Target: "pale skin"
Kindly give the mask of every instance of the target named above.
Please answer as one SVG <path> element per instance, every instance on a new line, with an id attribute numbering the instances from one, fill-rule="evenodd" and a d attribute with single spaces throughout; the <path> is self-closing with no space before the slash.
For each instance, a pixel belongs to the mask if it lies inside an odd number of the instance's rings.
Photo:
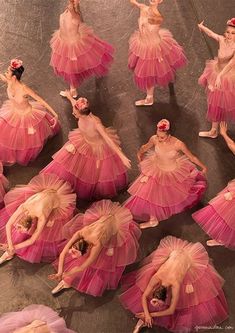
<path id="1" fill-rule="evenodd" d="M 20 95 L 22 95 L 31 97 L 42 105 L 57 119 L 58 119 L 58 115 L 57 114 L 49 104 L 38 95 L 31 89 L 24 84 L 17 80 L 16 76 L 13 73 L 10 66 L 9 65 L 8 69 L 4 75 L 0 73 L 0 79 L 8 85 L 8 87 L 13 95 L 17 98 L 17 93 L 24 93 Z"/>
<path id="2" fill-rule="evenodd" d="M 26 326 L 16 330 L 12 333 L 30 333 L 34 332 L 45 333 L 50 333 L 51 331 L 49 330 L 46 322 L 39 320 L 34 320 L 32 323 Z"/>

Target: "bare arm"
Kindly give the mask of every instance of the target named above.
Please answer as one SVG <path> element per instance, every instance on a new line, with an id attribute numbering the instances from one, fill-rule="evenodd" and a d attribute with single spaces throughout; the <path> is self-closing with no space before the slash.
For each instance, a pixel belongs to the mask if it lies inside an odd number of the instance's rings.
<path id="1" fill-rule="evenodd" d="M 174 314 L 178 301 L 179 297 L 180 286 L 181 285 L 177 284 L 173 286 L 172 287 L 172 295 L 170 307 L 165 310 L 157 312 L 155 312 L 151 313 L 151 316 L 154 317 L 159 317 L 166 316 Z"/>
<path id="2" fill-rule="evenodd" d="M 25 93 L 44 106 L 53 116 L 57 118 L 58 116 L 56 112 L 51 108 L 49 104 L 45 101 L 31 89 L 28 87 L 24 85 L 24 89 Z"/>
<path id="3" fill-rule="evenodd" d="M 6 77 L 2 74 L 0 74 L 0 79 L 5 83 L 9 82 L 8 81 Z"/>
<path id="4" fill-rule="evenodd" d="M 233 57 L 230 61 L 229 61 L 223 69 L 218 75 L 218 76 L 222 76 L 231 70 L 235 68 L 235 53 Z"/>
<path id="5" fill-rule="evenodd" d="M 154 136 L 152 136 L 148 142 L 146 143 L 148 144 L 142 145 L 137 154 L 138 160 L 141 161 L 144 154 L 151 148 L 155 145 L 154 140 Z"/>
<path id="6" fill-rule="evenodd" d="M 130 0 L 130 3 L 136 6 L 141 9 L 144 5 L 145 4 L 142 4 L 135 0 Z"/>
<path id="7" fill-rule="evenodd" d="M 227 124 L 225 122 L 221 122 L 220 125 L 220 133 L 221 135 L 224 139 L 228 147 L 232 152 L 234 155 L 235 153 L 235 142 L 228 136 L 227 131 Z"/>
<path id="8" fill-rule="evenodd" d="M 13 214 L 8 221 L 6 225 L 6 232 L 8 247 L 11 252 L 14 248 L 14 246 L 12 242 L 11 231 L 12 231 L 12 227 L 15 222 L 17 217 L 23 212 L 22 206 L 19 206 L 15 212 Z"/>
<path id="9" fill-rule="evenodd" d="M 180 141 L 178 141 L 177 145 L 177 149 L 181 151 L 188 157 L 190 161 L 198 166 L 202 169 L 202 173 L 204 173 L 204 175 L 207 171 L 207 167 L 195 156 L 194 156 L 184 143 Z"/>
<path id="10" fill-rule="evenodd" d="M 218 42 L 219 42 L 219 41 L 222 36 L 219 35 L 213 32 L 213 31 L 208 28 L 204 26 L 204 21 L 202 21 L 199 25 L 198 23 L 199 30 L 205 33 L 210 37 L 214 39 Z"/>

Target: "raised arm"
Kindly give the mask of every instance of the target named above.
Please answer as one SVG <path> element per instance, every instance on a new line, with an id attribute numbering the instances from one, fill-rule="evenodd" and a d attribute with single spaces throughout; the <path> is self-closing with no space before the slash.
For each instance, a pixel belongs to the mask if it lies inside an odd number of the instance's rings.
<path id="1" fill-rule="evenodd" d="M 137 154 L 138 160 L 141 161 L 143 157 L 143 156 L 147 151 L 153 147 L 155 143 L 154 142 L 154 136 L 152 136 L 148 142 L 146 143 L 148 144 L 142 145 Z"/>
<path id="2" fill-rule="evenodd" d="M 228 147 L 232 152 L 234 155 L 235 153 L 235 142 L 228 136 L 227 131 L 227 124 L 225 122 L 221 122 L 220 125 L 220 133 L 221 135 L 224 139 Z"/>
<path id="3" fill-rule="evenodd" d="M 130 0 L 130 3 L 136 6 L 140 9 L 145 5 L 143 4 L 142 4 L 135 0 Z"/>
<path id="4" fill-rule="evenodd" d="M 5 83 L 9 82 L 8 81 L 6 77 L 4 76 L 6 75 L 0 74 L 0 79 Z"/>
<path id="5" fill-rule="evenodd" d="M 176 307 L 178 302 L 180 289 L 180 285 L 178 283 L 173 286 L 172 287 L 172 292 L 171 303 L 169 307 L 165 310 L 157 312 L 155 312 L 151 313 L 151 317 L 159 317 L 166 316 L 174 314 Z"/>
<path id="6" fill-rule="evenodd" d="M 219 42 L 219 40 L 222 36 L 219 35 L 215 33 L 211 30 L 205 26 L 204 25 L 204 21 L 203 21 L 199 24 L 198 25 L 199 30 L 205 33 L 210 37 L 214 39 Z"/>

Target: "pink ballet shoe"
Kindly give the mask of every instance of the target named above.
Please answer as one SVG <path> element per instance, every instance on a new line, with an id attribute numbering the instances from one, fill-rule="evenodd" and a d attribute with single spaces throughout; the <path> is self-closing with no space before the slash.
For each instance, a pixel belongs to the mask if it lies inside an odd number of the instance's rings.
<path id="1" fill-rule="evenodd" d="M 211 246 L 223 246 L 223 244 L 215 240 L 209 240 L 206 242 L 207 246 L 213 247 Z"/>
<path id="2" fill-rule="evenodd" d="M 7 251 L 5 252 L 4 253 L 0 258 L 0 264 L 1 264 L 12 259 L 14 257 L 11 255 L 9 255 Z"/>
<path id="3" fill-rule="evenodd" d="M 67 284 L 66 284 L 64 280 L 61 280 L 58 284 L 51 292 L 53 295 L 61 291 L 61 290 L 70 288 L 71 287 Z"/>
<path id="4" fill-rule="evenodd" d="M 144 100 L 139 100 L 135 102 L 135 105 L 138 106 L 152 106 L 153 104 L 153 98 L 146 97 Z"/>
<path id="5" fill-rule="evenodd" d="M 142 223 L 140 225 L 140 229 L 144 229 L 152 227 L 154 227 L 158 226 L 159 222 L 156 218 L 152 218 L 154 219 L 150 219 L 148 222 Z"/>
<path id="6" fill-rule="evenodd" d="M 199 137 L 212 138 L 217 138 L 218 136 L 218 131 L 214 130 L 209 130 L 211 131 L 203 131 L 199 132 Z"/>
<path id="7" fill-rule="evenodd" d="M 139 332 L 141 329 L 142 328 L 146 326 L 144 322 L 140 319 L 139 319 L 133 331 L 133 333 L 139 333 Z"/>

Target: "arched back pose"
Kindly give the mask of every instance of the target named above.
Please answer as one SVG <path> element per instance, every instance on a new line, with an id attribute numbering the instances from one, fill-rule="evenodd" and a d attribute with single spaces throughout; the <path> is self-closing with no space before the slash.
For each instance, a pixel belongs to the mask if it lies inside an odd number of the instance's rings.
<path id="1" fill-rule="evenodd" d="M 116 289 L 126 265 L 133 263 L 136 259 L 138 247 L 138 240 L 141 233 L 136 223 L 134 223 L 130 211 L 126 208 L 121 207 L 119 203 L 114 203 L 109 200 L 103 200 L 93 204 L 86 212 L 83 216 L 77 215 L 66 227 L 70 230 L 71 238 L 60 255 L 59 261 L 54 264 L 57 269 L 57 273 L 48 277 L 51 279 L 57 279 L 61 282 L 52 291 L 53 295 L 62 289 L 72 287 L 81 292 L 97 296 L 101 296 L 106 289 Z"/>
<path id="2" fill-rule="evenodd" d="M 69 184 L 59 179 L 53 175 L 40 175 L 33 178 L 28 185 L 16 188 L 8 192 L 4 199 L 5 201 L 5 208 L 0 213 L 0 235 L 1 247 L 5 252 L 0 259 L 0 263 L 12 259 L 15 254 L 24 260 L 29 262 L 36 263 L 43 261 L 48 262 L 54 261 L 65 243 L 65 237 L 63 233 L 63 225 L 72 218 L 76 202 L 76 196 L 73 192 Z"/>
<path id="3" fill-rule="evenodd" d="M 207 62 L 204 72 L 199 79 L 199 83 L 206 88 L 208 109 L 207 114 L 207 118 L 212 124 L 211 130 L 204 132 L 199 132 L 199 136 L 203 137 L 216 138 L 218 135 L 218 126 L 221 121 L 230 121 L 235 122 L 235 18 L 227 21 L 227 25 L 224 36 L 216 34 L 205 26 L 203 20 L 198 26 L 200 31 L 204 32 L 210 37 L 216 40 L 219 44 L 218 57 Z"/>
<path id="4" fill-rule="evenodd" d="M 52 173 L 57 175 L 61 178 L 71 183 L 79 198 L 86 199 L 112 197 L 116 195 L 118 190 L 125 188 L 127 184 L 127 168 L 130 168 L 130 162 L 120 149 L 120 142 L 116 133 L 113 129 L 104 127 L 99 118 L 93 115 L 90 110 L 88 101 L 84 98 L 79 98 L 78 101 L 74 100 L 67 90 L 66 95 L 73 107 L 73 113 L 79 121 L 78 124 L 79 128 L 74 130 L 69 133 L 69 140 L 53 157 L 53 161 L 40 172 L 45 173 Z"/>
<path id="5" fill-rule="evenodd" d="M 0 164 L 0 210 L 3 207 L 4 203 L 4 197 L 6 193 L 6 191 L 9 185 L 9 183 L 7 179 L 3 174 L 3 167 L 1 161 Z"/>
<path id="6" fill-rule="evenodd" d="M 28 306 L 21 311 L 7 313 L 0 316 L 0 332 L 3 333 L 76 333 L 73 330 L 67 329 L 66 324 L 63 318 L 59 317 L 57 313 L 50 308 L 43 305 L 35 304 Z"/>
<path id="7" fill-rule="evenodd" d="M 0 74 L 0 79 L 7 84 L 7 92 L 9 100 L 4 103 L 0 110 L 0 159 L 3 164 L 11 164 L 18 163 L 26 166 L 30 161 L 35 159 L 42 149 L 47 139 L 55 135 L 58 131 L 60 127 L 58 121 L 58 117 L 56 113 L 46 102 L 27 86 L 20 81 L 24 68 L 20 59 L 13 59 L 11 62 L 5 75 Z M 32 97 L 36 101 L 29 101 L 27 97 Z"/>
<path id="8" fill-rule="evenodd" d="M 54 34 L 50 42 L 52 50 L 50 65 L 53 67 L 55 74 L 62 77 L 70 86 L 70 92 L 73 97 L 77 97 L 77 92 L 76 88 L 80 86 L 82 82 L 92 76 L 96 76 L 98 77 L 106 75 L 108 71 L 108 65 L 112 62 L 113 47 L 95 35 L 92 29 L 85 24 L 81 22 L 81 19 L 79 7 L 80 0 L 69 0 L 66 9 L 60 16 L 60 28 Z M 61 90 L 60 94 L 65 97 L 65 92 Z"/>
<path id="9" fill-rule="evenodd" d="M 210 262 L 207 252 L 201 243 L 193 243 L 170 236 L 161 240 L 160 244 L 156 250 L 148 257 L 144 260 L 143 265 L 139 270 L 128 274 L 123 278 L 124 289 L 126 289 L 120 297 L 123 306 L 136 315 L 139 320 L 133 332 L 136 333 L 144 326 L 152 327 L 152 325 L 160 326 L 165 328 L 171 332 L 180 333 L 187 333 L 192 332 L 201 326 L 213 327 L 228 318 L 228 306 L 222 288 L 224 281 L 216 271 Z"/>
<path id="10" fill-rule="evenodd" d="M 172 35 L 168 30 L 159 28 L 163 22 L 163 18 L 158 10 L 158 6 L 163 0 L 149 0 L 149 6 L 142 4 L 135 0 L 130 0 L 131 3 L 140 9 L 140 17 L 138 22 L 139 26 L 139 30 L 132 35 L 129 42 L 129 51 L 128 66 L 134 73 L 134 79 L 135 83 L 139 89 L 144 91 L 148 94 L 144 100 L 136 101 L 135 106 L 152 105 L 154 100 L 154 90 L 155 86 L 159 86 L 164 87 L 175 80 L 175 71 L 186 64 L 186 58 L 182 48 L 175 40 Z"/>
<path id="11" fill-rule="evenodd" d="M 222 191 L 218 193 L 216 197 L 211 200 L 207 206 L 196 212 L 192 216 L 194 219 L 212 239 L 207 241 L 207 246 L 225 246 L 231 249 L 235 249 L 235 179 L 234 179 L 228 183 L 228 184 Z M 221 134 L 224 138 L 230 150 L 235 154 L 235 142 L 228 136 L 227 131 L 227 126 L 223 121 L 220 125 L 220 130 Z"/>
<path id="12" fill-rule="evenodd" d="M 206 188 L 206 181 L 204 176 L 206 169 L 205 165 L 189 151 L 185 144 L 177 138 L 170 135 L 170 124 L 168 120 L 162 119 L 157 125 L 156 134 L 151 137 L 148 143 L 142 146 L 138 153 L 138 158 L 140 162 L 141 173 L 131 186 L 128 191 L 132 196 L 126 201 L 125 206 L 130 209 L 135 219 L 142 221 L 149 221 L 140 225 L 141 228 L 157 226 L 159 221 L 169 218 L 171 215 L 179 213 L 196 204 L 200 199 Z M 145 153 L 149 151 L 153 147 L 153 151 L 149 153 L 143 158 Z M 202 172 L 198 171 L 194 164 L 201 168 Z"/>

